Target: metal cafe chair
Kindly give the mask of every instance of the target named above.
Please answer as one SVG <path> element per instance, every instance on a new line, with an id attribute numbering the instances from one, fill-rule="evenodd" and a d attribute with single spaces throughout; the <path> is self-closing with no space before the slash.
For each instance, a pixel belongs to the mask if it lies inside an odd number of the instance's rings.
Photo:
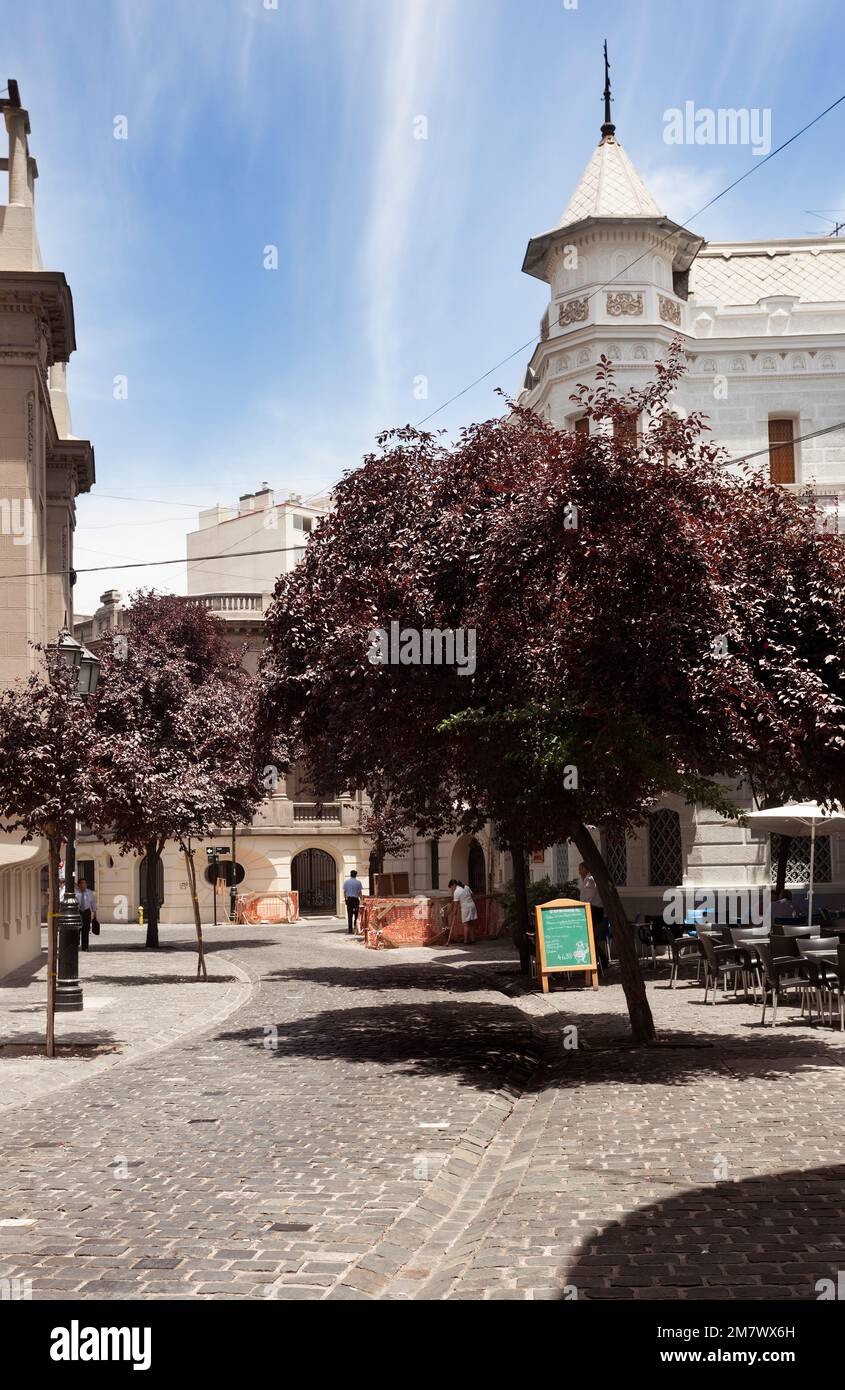
<path id="1" fill-rule="evenodd" d="M 759 960 L 763 995 L 763 1006 L 761 1025 L 765 1026 L 768 997 L 770 991 L 772 996 L 772 1027 L 776 1026 L 777 1008 L 781 994 L 796 990 L 801 992 L 801 1008 L 802 1016 L 807 1003 L 809 984 L 809 972 L 805 963 L 800 957 L 796 947 L 795 954 L 787 956 L 776 956 L 774 944 L 766 945 L 760 944 L 755 949 Z"/>
<path id="2" fill-rule="evenodd" d="M 833 1024 L 833 991 L 838 989 L 839 983 L 837 970 L 838 958 L 836 964 L 830 959 L 832 946 L 831 938 L 819 936 L 798 940 L 798 948 L 807 970 L 812 991 L 815 995 L 819 1017 L 823 1021 L 825 1014 L 822 1000 L 827 997 L 829 1021 Z"/>
<path id="3" fill-rule="evenodd" d="M 761 944 L 769 944 L 769 931 L 765 926 L 753 927 L 730 927 L 730 934 L 732 942 L 735 946 L 745 947 L 749 952 L 753 963 L 755 956 L 755 946 Z M 756 965 L 751 974 L 755 1003 L 757 999 L 757 992 L 760 985 L 760 965 Z M 747 979 L 745 985 L 747 991 Z"/>
<path id="4" fill-rule="evenodd" d="M 698 936 L 684 934 L 673 938 L 670 944 L 671 967 L 669 984 L 674 990 L 681 965 L 686 958 L 693 955 L 697 966 L 696 985 L 700 980 L 702 965 L 702 950 Z"/>
<path id="5" fill-rule="evenodd" d="M 707 1002 L 708 991 L 712 988 L 713 996 L 711 1001 L 715 1006 L 718 995 L 718 983 L 721 978 L 723 999 L 725 992 L 725 981 L 729 975 L 734 975 L 734 988 L 737 989 L 737 978 L 750 976 L 755 968 L 749 951 L 742 947 L 715 943 L 710 934 L 704 933 L 700 938 L 704 967 L 704 1002 Z"/>

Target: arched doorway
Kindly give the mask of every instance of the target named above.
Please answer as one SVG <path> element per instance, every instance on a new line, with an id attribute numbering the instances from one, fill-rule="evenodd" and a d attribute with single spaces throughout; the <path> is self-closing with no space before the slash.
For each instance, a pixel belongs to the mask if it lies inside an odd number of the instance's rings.
<path id="1" fill-rule="evenodd" d="M 476 896 L 485 894 L 487 889 L 486 867 L 483 849 L 477 840 L 473 839 L 469 845 L 468 854 L 467 879 L 468 885 L 472 892 Z"/>
<path id="2" fill-rule="evenodd" d="M 299 914 L 335 915 L 337 909 L 337 874 L 335 862 L 331 855 L 321 849 L 308 849 L 300 852 L 293 859 L 291 865 L 291 888 L 299 894 Z"/>

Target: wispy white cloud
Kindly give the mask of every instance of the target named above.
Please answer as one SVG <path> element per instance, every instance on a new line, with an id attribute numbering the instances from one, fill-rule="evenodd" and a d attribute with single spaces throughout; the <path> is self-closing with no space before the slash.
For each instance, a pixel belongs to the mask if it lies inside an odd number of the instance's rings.
<path id="1" fill-rule="evenodd" d="M 399 354 L 403 297 L 407 291 L 406 276 L 410 237 L 418 193 L 426 142 L 413 136 L 415 118 L 429 114 L 439 81 L 441 63 L 453 38 L 458 6 L 431 5 L 430 0 L 403 0 L 402 5 L 391 6 L 391 22 L 386 26 L 382 54 L 383 67 L 381 137 L 374 160 L 369 222 L 363 237 L 363 270 L 366 311 L 366 340 L 374 373 L 370 401 L 374 417 L 381 421 Z"/>

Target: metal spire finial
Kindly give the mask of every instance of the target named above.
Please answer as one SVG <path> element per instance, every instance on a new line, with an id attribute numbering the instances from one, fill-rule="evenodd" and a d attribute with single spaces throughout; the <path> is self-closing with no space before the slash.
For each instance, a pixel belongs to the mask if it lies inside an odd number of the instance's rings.
<path id="1" fill-rule="evenodd" d="M 604 46 L 605 84 L 604 93 L 604 123 L 601 128 L 602 140 L 615 135 L 615 127 L 611 118 L 611 102 L 610 69 L 607 50 L 607 43 L 605 39 Z"/>

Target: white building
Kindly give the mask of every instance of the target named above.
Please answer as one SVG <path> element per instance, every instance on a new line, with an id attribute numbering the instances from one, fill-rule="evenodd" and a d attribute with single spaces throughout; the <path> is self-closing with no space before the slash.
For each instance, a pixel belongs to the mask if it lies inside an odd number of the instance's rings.
<path id="1" fill-rule="evenodd" d="M 816 237 L 745 243 L 709 243 L 672 221 L 655 202 L 617 138 L 606 107 L 602 136 L 557 227 L 530 240 L 522 269 L 549 284 L 549 302 L 519 400 L 562 428 L 583 428 L 570 396 L 579 384 L 591 382 L 601 354 L 613 361 L 620 390 L 645 383 L 675 337 L 682 338 L 689 368 L 674 397 L 678 409 L 707 414 L 713 437 L 735 458 L 755 454 L 762 474 L 795 490 L 810 489 L 828 512 L 831 525 L 845 531 L 841 510 L 845 492 L 845 430 L 810 439 L 806 436 L 845 420 L 845 241 Z M 611 864 L 631 909 L 660 910 L 664 888 L 684 884 L 715 889 L 768 882 L 770 867 L 769 841 L 677 798 L 665 801 L 638 836 L 604 836 Z M 845 899 L 845 841 L 825 840 L 816 867 L 823 902 Z M 795 888 L 807 882 L 807 842 L 794 841 L 787 881 Z M 550 851 L 534 873 L 565 869 L 565 856 Z"/>
<path id="2" fill-rule="evenodd" d="M 8 96 L 0 99 L 8 136 L 8 158 L 0 160 L 0 168 L 8 171 L 8 203 L 0 207 L 0 684 L 7 686 L 34 670 L 39 660 L 31 644 L 55 641 L 61 628 L 72 623 L 73 540 L 76 496 L 90 489 L 95 477 L 91 443 L 72 436 L 66 384 L 66 362 L 76 347 L 72 296 L 63 272 L 43 269 L 35 222 L 34 187 L 39 170 L 28 148 L 29 115 L 21 105 L 17 82 L 9 81 Z M 40 954 L 42 909 L 40 876 L 47 859 L 46 845 L 0 834 L 0 977 Z"/>

